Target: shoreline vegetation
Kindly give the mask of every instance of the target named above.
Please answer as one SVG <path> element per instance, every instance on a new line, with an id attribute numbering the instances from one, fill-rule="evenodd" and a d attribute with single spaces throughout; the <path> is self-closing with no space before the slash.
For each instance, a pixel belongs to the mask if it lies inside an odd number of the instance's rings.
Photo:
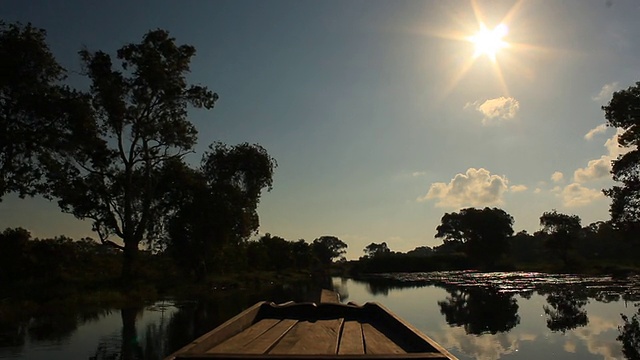
<path id="1" fill-rule="evenodd" d="M 386 244 L 372 244 L 365 249 L 366 255 L 357 260 L 332 262 L 341 255 L 347 245 L 338 243 L 332 258 L 326 257 L 321 261 L 320 240 L 309 245 L 302 240 L 293 242 L 268 234 L 256 241 L 250 241 L 234 258 L 226 257 L 225 262 L 210 266 L 210 272 L 203 278 L 196 277 L 167 254 L 141 251 L 138 261 L 137 281 L 124 284 L 117 271 L 122 265 L 122 257 L 119 252 L 87 238 L 75 240 L 62 236 L 50 239 L 32 239 L 25 229 L 6 229 L 0 236 L 0 255 L 4 270 L 0 290 L 0 319 L 7 316 L 8 309 L 20 308 L 22 312 L 37 312 L 69 306 L 77 308 L 123 307 L 143 304 L 165 298 L 193 299 L 214 296 L 230 290 L 252 291 L 269 287 L 312 283 L 330 287 L 329 276 L 364 278 L 373 274 L 401 272 L 423 272 L 456 270 L 541 272 L 546 273 L 569 273 L 589 275 L 607 275 L 618 278 L 640 273 L 634 245 L 621 238 L 607 241 L 608 247 L 629 246 L 624 252 L 612 248 L 610 257 L 605 253 L 594 256 L 594 249 L 588 245 L 601 243 L 583 238 L 581 247 L 570 251 L 567 256 L 568 263 L 549 255 L 540 234 L 525 236 L 532 237 L 523 243 L 530 246 L 523 248 L 521 233 L 509 238 L 509 251 L 490 267 L 482 265 L 462 251 L 446 243 L 433 249 L 422 247 L 406 253 L 394 252 L 386 248 Z"/>

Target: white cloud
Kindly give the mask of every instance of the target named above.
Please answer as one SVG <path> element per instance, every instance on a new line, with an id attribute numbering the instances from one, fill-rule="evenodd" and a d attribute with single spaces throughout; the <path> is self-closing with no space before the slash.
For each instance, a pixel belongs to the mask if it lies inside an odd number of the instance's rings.
<path id="1" fill-rule="evenodd" d="M 537 188 L 534 190 L 534 194 L 538 194 L 542 192 L 542 189 L 541 188 Z"/>
<path id="2" fill-rule="evenodd" d="M 590 130 L 584 137 L 587 140 L 592 140 L 595 135 L 598 134 L 606 132 L 607 126 L 606 124 L 601 124 L 596 127 Z"/>
<path id="3" fill-rule="evenodd" d="M 564 206 L 571 207 L 578 207 L 582 206 L 587 205 L 594 201 L 604 197 L 601 191 L 584 187 L 578 183 L 573 183 L 566 186 L 559 195 L 562 199 Z"/>
<path id="4" fill-rule="evenodd" d="M 417 171 L 410 174 L 414 177 L 417 177 L 427 175 L 427 172 L 425 171 Z"/>
<path id="5" fill-rule="evenodd" d="M 496 123 L 501 120 L 508 120 L 514 118 L 519 110 L 520 105 L 518 100 L 512 97 L 497 97 L 499 98 L 489 99 L 481 103 L 478 100 L 472 103 L 468 103 L 463 107 L 466 108 L 472 107 L 483 115 L 482 124 L 485 125 L 489 125 L 493 123 Z"/>
<path id="6" fill-rule="evenodd" d="M 556 171 L 551 176 L 551 180 L 555 183 L 561 182 L 563 180 L 564 176 L 562 172 Z"/>
<path id="7" fill-rule="evenodd" d="M 522 192 L 527 190 L 528 189 L 527 186 L 523 185 L 511 185 L 509 189 L 510 191 L 515 193 L 518 192 Z"/>
<path id="8" fill-rule="evenodd" d="M 574 181 L 581 183 L 602 179 L 609 176 L 611 168 L 611 161 L 616 159 L 619 155 L 624 154 L 631 150 L 628 148 L 623 148 L 618 145 L 618 136 L 623 132 L 619 128 L 618 131 L 610 138 L 606 141 L 604 146 L 607 150 L 607 154 L 601 156 L 600 158 L 589 161 L 586 167 L 575 170 L 574 175 Z"/>
<path id="9" fill-rule="evenodd" d="M 580 183 L 584 183 L 590 181 L 604 178 L 608 176 L 610 172 L 611 166 L 611 159 L 608 155 L 604 155 L 598 159 L 590 160 L 585 168 L 580 168 L 574 171 L 574 181 Z"/>
<path id="10" fill-rule="evenodd" d="M 433 339 L 447 349 L 454 349 L 469 358 L 483 360 L 498 359 L 510 354 L 517 354 L 518 350 L 528 345 L 524 342 L 534 342 L 537 338 L 536 334 L 517 332 L 499 333 L 492 336 L 478 336 L 467 334 L 463 327 L 449 327 L 429 334 Z"/>
<path id="11" fill-rule="evenodd" d="M 601 102 L 607 102 L 611 99 L 613 92 L 619 89 L 619 83 L 617 82 L 611 82 L 613 83 L 606 84 L 603 86 L 598 94 L 592 97 L 593 102 L 594 101 Z"/>
<path id="12" fill-rule="evenodd" d="M 429 191 L 426 195 L 417 199 L 419 201 L 426 201 L 434 199 L 438 200 L 435 206 L 444 207 L 460 208 L 466 206 L 488 206 L 502 204 L 504 193 L 509 190 L 507 177 L 497 175 L 493 175 L 487 170 L 482 168 L 478 169 L 473 168 L 469 168 L 465 174 L 459 173 L 448 183 L 440 182 L 431 184 Z"/>

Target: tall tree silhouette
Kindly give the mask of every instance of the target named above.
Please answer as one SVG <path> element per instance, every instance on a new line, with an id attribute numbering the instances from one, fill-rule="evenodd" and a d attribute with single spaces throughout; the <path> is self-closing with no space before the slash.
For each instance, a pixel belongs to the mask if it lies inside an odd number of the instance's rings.
<path id="1" fill-rule="evenodd" d="M 311 245 L 312 252 L 320 262 L 321 264 L 328 265 L 332 262 L 336 260 L 344 259 L 344 255 L 348 246 L 348 245 L 338 238 L 334 236 L 321 236 L 313 241 Z"/>
<path id="2" fill-rule="evenodd" d="M 242 144 L 231 146 L 217 143 L 203 156 L 201 168 L 195 171 L 176 161 L 166 173 L 166 207 L 175 206 L 175 213 L 167 218 L 167 249 L 183 267 L 190 270 L 200 281 L 212 269 L 212 265 L 228 260 L 230 250 L 235 249 L 257 231 L 259 224 L 257 209 L 262 191 L 271 189 L 274 169 L 277 165 L 264 148 L 258 145 Z"/>
<path id="3" fill-rule="evenodd" d="M 513 233 L 513 217 L 501 209 L 487 207 L 483 209 L 466 208 L 457 213 L 446 213 L 441 220 L 441 224 L 437 228 L 436 238 L 444 238 L 444 243 L 459 243 L 471 259 L 487 267 L 493 266 L 500 257 L 505 254 L 508 249 L 508 239 Z"/>
<path id="4" fill-rule="evenodd" d="M 542 230 L 547 236 L 545 246 L 557 253 L 566 267 L 569 261 L 569 252 L 574 246 L 580 235 L 582 229 L 581 224 L 581 219 L 576 215 L 570 215 L 559 213 L 555 210 L 549 212 L 545 212 L 540 218 L 540 223 Z"/>
<path id="5" fill-rule="evenodd" d="M 195 48 L 188 45 L 178 45 L 166 30 L 155 30 L 147 33 L 140 43 L 125 45 L 117 51 L 118 69 L 113 63 L 111 56 L 103 52 L 79 51 L 91 83 L 88 112 L 78 111 L 70 117 L 66 135 L 67 145 L 47 159 L 51 195 L 58 198 L 60 207 L 80 219 L 91 219 L 95 230 L 103 242 L 122 248 L 124 255 L 122 277 L 128 280 L 135 276 L 135 261 L 141 242 L 151 241 L 159 223 L 153 215 L 162 212 L 159 190 L 159 172 L 167 162 L 181 158 L 191 150 L 196 141 L 196 129 L 187 119 L 188 106 L 211 109 L 219 96 L 202 86 L 188 85 L 185 75 L 189 70 L 190 59 L 195 55 Z M 123 246 L 117 245 L 108 239 L 114 235 L 122 239 Z"/>

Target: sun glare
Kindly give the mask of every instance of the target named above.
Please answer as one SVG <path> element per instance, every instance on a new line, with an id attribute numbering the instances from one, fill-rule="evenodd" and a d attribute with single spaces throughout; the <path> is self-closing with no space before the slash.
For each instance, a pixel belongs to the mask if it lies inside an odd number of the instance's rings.
<path id="1" fill-rule="evenodd" d="M 504 24 L 497 25 L 493 30 L 488 29 L 484 24 L 480 24 L 480 30 L 474 35 L 469 37 L 468 40 L 475 45 L 474 59 L 484 54 L 493 61 L 495 61 L 496 55 L 499 50 L 508 46 L 508 43 L 503 40 L 503 37 L 507 35 L 508 31 L 508 27 Z"/>

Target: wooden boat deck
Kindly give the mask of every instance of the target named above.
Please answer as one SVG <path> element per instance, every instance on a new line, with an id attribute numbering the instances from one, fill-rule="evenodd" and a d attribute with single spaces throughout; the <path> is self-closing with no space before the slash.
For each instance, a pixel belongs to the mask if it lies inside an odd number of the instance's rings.
<path id="1" fill-rule="evenodd" d="M 288 303 L 277 305 L 272 303 L 260 302 L 167 358 L 172 360 L 220 358 L 241 359 L 417 359 L 454 359 L 456 358 L 434 341 L 397 317 L 381 305 L 376 303 L 368 303 L 362 306 L 351 304 L 327 303 Z"/>

